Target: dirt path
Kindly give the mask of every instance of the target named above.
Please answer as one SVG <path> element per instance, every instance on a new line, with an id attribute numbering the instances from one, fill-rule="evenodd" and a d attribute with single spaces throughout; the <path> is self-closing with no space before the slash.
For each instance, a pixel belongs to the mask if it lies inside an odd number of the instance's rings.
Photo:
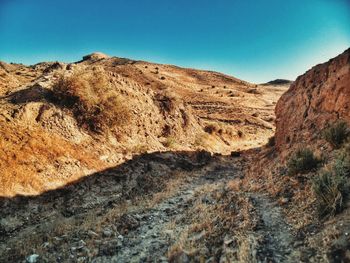
<path id="1" fill-rule="evenodd" d="M 122 262 L 198 262 L 204 259 L 209 263 L 220 262 L 293 262 L 290 252 L 296 250 L 291 228 L 285 223 L 280 206 L 265 195 L 232 190 L 229 186 L 231 180 L 238 180 L 244 176 L 244 158 L 239 157 L 217 156 L 207 160 L 189 158 L 184 155 L 159 153 L 151 157 L 147 156 L 134 160 L 117 170 L 105 171 L 62 192 L 53 193 L 31 200 L 12 202 L 5 206 L 8 216 L 0 222 L 5 228 L 1 228 L 7 236 L 0 245 L 0 255 L 16 263 L 32 254 L 38 254 L 42 262 Z M 140 199 L 129 199 L 125 211 L 117 198 L 128 197 L 137 190 Z M 157 188 L 157 196 L 143 192 L 142 188 Z M 14 207 L 25 221 L 13 220 Z M 176 167 L 183 167 L 173 174 Z M 35 239 L 32 233 L 36 232 Z"/>
<path id="2" fill-rule="evenodd" d="M 258 245 L 256 257 L 258 262 L 288 262 L 291 251 L 295 240 L 292 234 L 292 229 L 284 220 L 281 211 L 281 209 L 276 202 L 271 201 L 268 196 L 259 194 L 251 194 L 250 197 L 253 203 L 259 218 L 258 230 L 252 235 L 262 237 L 262 238 Z"/>
<path id="3" fill-rule="evenodd" d="M 170 245 L 175 242 L 178 237 L 174 236 L 175 230 L 168 228 L 171 222 L 180 220 L 184 215 L 194 198 L 196 191 L 203 186 L 214 185 L 223 185 L 229 180 L 235 178 L 234 168 L 230 166 L 225 166 L 215 165 L 212 167 L 207 167 L 201 171 L 196 176 L 189 184 L 184 185 L 177 190 L 176 194 L 166 199 L 151 209 L 134 213 L 128 215 L 130 220 L 136 219 L 140 225 L 137 229 L 123 236 L 119 236 L 118 249 L 118 253 L 112 257 L 104 256 L 94 259 L 93 262 L 147 262 L 151 261 L 162 262 L 167 262 L 166 254 Z M 181 226 L 174 225 L 175 229 L 181 228 Z"/>
<path id="4" fill-rule="evenodd" d="M 92 262 L 168 262 L 167 254 L 171 245 L 179 241 L 181 235 L 189 226 L 186 224 L 171 223 L 184 221 L 186 212 L 191 208 L 196 200 L 196 193 L 205 187 L 208 189 L 224 189 L 228 182 L 241 174 L 235 170 L 234 165 L 227 165 L 213 164 L 197 172 L 192 181 L 176 190 L 174 195 L 164 200 L 152 208 L 131 213 L 126 216 L 126 220 L 130 222 L 138 222 L 138 227 L 124 235 L 119 235 L 116 247 L 118 252 L 112 256 L 105 255 L 95 258 Z M 254 193 L 248 193 L 247 195 L 254 207 L 257 217 L 258 222 L 257 229 L 253 232 L 248 234 L 251 244 L 250 254 L 251 258 L 254 262 L 288 262 L 288 260 L 294 240 L 291 229 L 286 223 L 283 218 L 280 207 L 267 196 Z M 178 263 L 189 259 L 180 257 Z"/>

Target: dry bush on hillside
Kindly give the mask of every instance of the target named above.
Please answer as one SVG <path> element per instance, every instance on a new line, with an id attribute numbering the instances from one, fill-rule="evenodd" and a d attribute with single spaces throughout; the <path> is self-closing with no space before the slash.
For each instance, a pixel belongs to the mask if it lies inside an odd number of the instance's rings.
<path id="1" fill-rule="evenodd" d="M 209 124 L 205 126 L 204 129 L 205 132 L 210 134 L 214 134 L 219 129 L 217 124 Z"/>
<path id="2" fill-rule="evenodd" d="M 336 151 L 337 154 L 335 159 L 334 162 L 334 166 L 333 166 L 335 171 L 342 176 L 348 178 L 350 178 L 350 143 L 346 143 L 339 151 Z"/>
<path id="3" fill-rule="evenodd" d="M 319 210 L 320 216 L 333 215 L 337 214 L 343 210 L 345 204 L 345 200 L 348 194 L 348 182 L 334 167 L 330 170 L 326 170 L 322 171 L 320 175 L 316 176 L 313 181 L 313 190 L 317 199 L 318 208 Z"/>
<path id="4" fill-rule="evenodd" d="M 334 123 L 328 127 L 323 131 L 323 135 L 326 140 L 335 148 L 339 148 L 346 140 L 349 136 L 350 133 L 349 130 L 347 123 L 343 121 L 339 121 L 335 123 Z"/>
<path id="5" fill-rule="evenodd" d="M 81 126 L 95 132 L 101 132 L 104 128 L 109 127 L 110 128 L 123 125 L 129 122 L 131 117 L 130 110 L 123 98 L 117 92 L 113 87 L 107 76 L 106 72 L 102 70 L 94 70 L 96 71 L 76 72 L 71 76 L 63 76 L 54 84 L 53 89 L 55 95 L 54 100 L 62 106 L 72 109 L 75 117 Z"/>
<path id="6" fill-rule="evenodd" d="M 292 155 L 287 164 L 288 170 L 289 175 L 294 175 L 300 173 L 306 173 L 317 168 L 321 160 L 314 156 L 314 153 L 309 149 L 299 149 Z"/>
<path id="7" fill-rule="evenodd" d="M 165 91 L 156 95 L 156 103 L 159 107 L 162 112 L 165 113 L 173 113 L 174 111 L 181 103 L 180 99 L 174 93 L 167 91 Z"/>

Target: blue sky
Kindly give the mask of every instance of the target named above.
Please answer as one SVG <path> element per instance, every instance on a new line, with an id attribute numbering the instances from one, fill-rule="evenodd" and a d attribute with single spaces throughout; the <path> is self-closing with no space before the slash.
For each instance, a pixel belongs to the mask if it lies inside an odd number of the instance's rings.
<path id="1" fill-rule="evenodd" d="M 41 61 L 56 60 L 70 62 L 79 60 L 82 56 L 95 51 L 100 51 L 110 55 L 197 68 L 220 71 L 248 81 L 260 83 L 277 78 L 294 79 L 315 64 L 323 62 L 339 54 L 350 46 L 350 0 L 187 0 L 110 0 L 0 0 L 0 60 L 33 64 Z"/>

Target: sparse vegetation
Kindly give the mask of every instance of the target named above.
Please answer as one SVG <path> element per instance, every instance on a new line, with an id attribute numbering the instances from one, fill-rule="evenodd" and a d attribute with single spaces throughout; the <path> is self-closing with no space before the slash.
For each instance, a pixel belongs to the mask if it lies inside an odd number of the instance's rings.
<path id="1" fill-rule="evenodd" d="M 334 162 L 333 168 L 336 174 L 337 174 L 345 178 L 350 178 L 350 153 L 348 150 L 344 149 L 340 152 Z"/>
<path id="2" fill-rule="evenodd" d="M 346 140 L 349 136 L 350 133 L 349 130 L 347 123 L 343 121 L 339 121 L 332 124 L 323 131 L 323 135 L 326 140 L 335 148 L 340 148 L 340 147 Z"/>
<path id="3" fill-rule="evenodd" d="M 243 132 L 240 130 L 238 130 L 237 133 L 238 137 L 242 138 L 243 136 Z"/>
<path id="4" fill-rule="evenodd" d="M 319 175 L 314 178 L 313 183 L 313 190 L 316 197 L 320 216 L 334 215 L 342 211 L 344 207 L 344 202 L 347 195 L 347 183 L 344 177 L 333 167 L 332 171 L 326 170 L 322 171 Z"/>
<path id="5" fill-rule="evenodd" d="M 165 147 L 170 148 L 174 147 L 176 144 L 176 138 L 175 138 L 171 136 L 169 136 L 169 138 L 168 136 L 163 144 Z"/>
<path id="6" fill-rule="evenodd" d="M 103 70 L 99 70 L 99 72 L 76 72 L 71 76 L 61 76 L 59 80 L 54 84 L 53 89 L 55 95 L 54 100 L 60 105 L 71 109 L 79 124 L 83 127 L 93 132 L 100 132 L 106 127 L 113 127 L 123 125 L 129 122 L 131 117 L 129 108 L 123 99 L 114 89 L 110 87 L 112 85 L 107 77 L 107 75 Z"/>
<path id="7" fill-rule="evenodd" d="M 294 175 L 300 173 L 306 173 L 312 170 L 317 168 L 320 162 L 320 159 L 314 156 L 314 154 L 311 150 L 306 148 L 307 149 L 300 149 L 295 152 L 296 153 L 292 155 L 287 164 L 288 170 L 288 174 L 290 175 Z"/>
<path id="8" fill-rule="evenodd" d="M 209 124 L 204 127 L 204 131 L 209 134 L 211 134 L 215 133 L 219 129 L 217 125 L 213 124 Z"/>

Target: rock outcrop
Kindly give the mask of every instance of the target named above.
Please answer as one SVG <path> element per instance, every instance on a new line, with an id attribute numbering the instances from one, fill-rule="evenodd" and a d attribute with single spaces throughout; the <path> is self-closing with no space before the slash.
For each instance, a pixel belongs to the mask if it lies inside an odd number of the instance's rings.
<path id="1" fill-rule="evenodd" d="M 288 153 L 288 150 L 296 147 L 305 146 L 312 141 L 319 141 L 321 131 L 327 124 L 341 119 L 350 123 L 350 48 L 345 52 L 323 64 L 317 65 L 298 78 L 291 86 L 289 90 L 282 96 L 278 102 L 275 110 L 276 114 L 276 145 L 280 152 Z"/>
<path id="2" fill-rule="evenodd" d="M 99 52 L 94 52 L 94 53 L 87 55 L 83 57 L 83 61 L 88 60 L 96 60 L 94 61 L 102 59 L 109 58 L 109 56 L 103 53 Z"/>

